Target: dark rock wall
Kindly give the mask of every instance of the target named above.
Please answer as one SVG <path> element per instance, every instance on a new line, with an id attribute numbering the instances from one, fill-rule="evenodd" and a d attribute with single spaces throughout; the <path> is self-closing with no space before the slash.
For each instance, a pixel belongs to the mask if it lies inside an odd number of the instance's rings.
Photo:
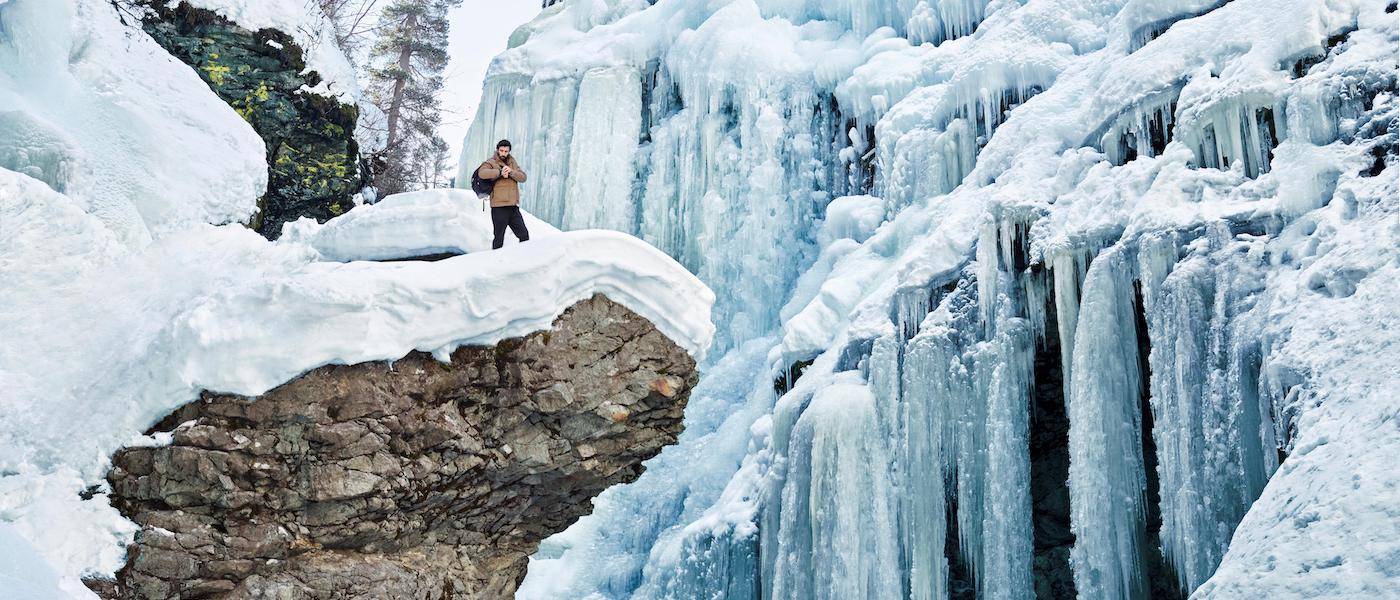
<path id="1" fill-rule="evenodd" d="M 591 499 L 607 487 L 639 477 L 643 462 L 677 439 L 687 398 L 698 378 L 693 359 L 640 316 L 598 295 L 567 310 L 548 331 L 486 347 L 461 348 L 445 364 L 418 352 L 395 362 L 323 367 L 256 398 L 211 394 L 176 411 L 154 429 L 175 431 L 169 447 L 124 449 L 115 455 L 109 478 L 112 504 L 142 527 L 115 584 L 108 582 L 103 595 L 125 598 L 511 598 L 538 543 L 591 511 Z"/>
<path id="2" fill-rule="evenodd" d="M 163 0 L 138 0 L 145 9 L 140 24 L 149 35 L 175 57 L 195 69 L 211 89 L 248 121 L 266 143 L 269 171 L 268 191 L 259 202 L 261 209 L 250 225 L 269 240 L 279 236 L 282 224 L 306 215 L 322 222 L 353 207 L 349 197 L 367 184 L 354 135 L 358 108 L 321 95 L 302 91 L 303 86 L 313 87 L 320 83 L 320 76 L 314 72 L 302 74 L 306 67 L 302 51 L 288 34 L 272 29 L 249 31 L 207 10 L 195 8 L 183 2 L 171 7 Z"/>

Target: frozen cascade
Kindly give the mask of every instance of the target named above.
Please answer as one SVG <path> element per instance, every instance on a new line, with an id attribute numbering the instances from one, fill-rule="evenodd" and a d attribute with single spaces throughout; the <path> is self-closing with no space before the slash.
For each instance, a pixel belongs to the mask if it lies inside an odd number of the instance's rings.
<path id="1" fill-rule="evenodd" d="M 847 372 L 816 394 L 793 427 L 788 457 L 787 478 L 781 492 L 783 506 L 778 539 L 783 541 L 778 550 L 770 598 L 792 600 L 815 598 L 888 598 L 900 596 L 896 541 L 890 496 L 877 492 L 890 489 L 887 472 L 878 465 L 888 464 L 876 408 L 877 399 L 859 379 L 859 373 Z M 867 498 L 870 503 L 845 501 L 851 498 Z"/>
<path id="2" fill-rule="evenodd" d="M 1200 587 L 1230 560 L 1232 534 L 1268 483 L 1315 392 L 1303 384 L 1317 373 L 1268 366 L 1279 342 L 1259 333 L 1283 311 L 1264 292 L 1300 253 L 1260 248 L 1285 224 L 1325 205 L 1369 153 L 1373 175 L 1386 169 L 1385 128 L 1394 118 L 1393 25 L 1382 24 L 1383 6 L 1291 0 L 1285 8 L 1254 0 L 993 3 L 914 1 L 731 0 L 727 2 L 659 2 L 603 24 L 554 26 L 547 15 L 495 66 L 470 147 L 505 136 L 530 140 L 539 215 L 566 228 L 600 226 L 630 230 L 670 253 L 719 291 L 720 350 L 777 331 L 746 352 L 756 384 L 743 391 L 754 411 L 734 420 L 749 434 L 685 440 L 683 456 L 723 455 L 697 482 L 673 459 L 538 557 L 525 597 L 684 598 L 1020 598 L 1061 594 L 1089 598 L 1182 597 Z M 859 235 L 824 229 L 836 198 L 871 204 L 886 222 Z M 599 58 L 569 53 L 548 36 L 579 40 Z M 594 179 L 613 172 L 630 185 L 598 186 Z"/>
<path id="3" fill-rule="evenodd" d="M 1145 542 L 1145 471 L 1140 442 L 1142 429 L 1139 401 L 1144 383 L 1139 367 L 1139 355 L 1133 291 L 1135 271 L 1131 248 L 1118 245 L 1100 254 L 1088 268 L 1075 332 L 1069 398 L 1072 520 L 1076 541 L 1072 551 L 1078 593 L 1090 598 L 1125 599 L 1146 597 L 1148 587 L 1141 572 Z"/>
<path id="4" fill-rule="evenodd" d="M 575 115 L 588 115 L 576 120 L 569 155 L 568 183 L 563 198 L 568 198 L 560 224 L 571 229 L 601 228 L 632 232 L 637 220 L 633 197 L 632 182 L 635 177 L 633 155 L 636 150 L 642 124 L 640 74 L 631 67 L 607 67 L 588 71 L 580 82 Z"/>

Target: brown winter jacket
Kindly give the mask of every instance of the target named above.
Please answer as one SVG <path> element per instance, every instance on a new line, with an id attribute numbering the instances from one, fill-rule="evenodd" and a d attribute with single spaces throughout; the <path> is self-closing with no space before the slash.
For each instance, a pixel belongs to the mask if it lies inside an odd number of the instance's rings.
<path id="1" fill-rule="evenodd" d="M 512 154 L 503 163 L 498 156 L 493 156 L 481 164 L 477 174 L 482 180 L 495 180 L 490 197 L 490 207 L 518 206 L 520 198 L 519 184 L 525 182 L 527 178 L 526 174 L 519 166 Z M 501 172 L 505 166 L 511 167 L 512 173 L 509 178 L 501 178 Z"/>

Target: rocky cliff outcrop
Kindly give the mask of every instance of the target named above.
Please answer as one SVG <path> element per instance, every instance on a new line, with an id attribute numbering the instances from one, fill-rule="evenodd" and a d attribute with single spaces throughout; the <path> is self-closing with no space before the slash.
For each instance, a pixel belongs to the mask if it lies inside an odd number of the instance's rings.
<path id="1" fill-rule="evenodd" d="M 249 30 L 210 11 L 182 2 L 174 5 L 163 0 L 131 0 L 131 8 L 140 18 L 142 29 L 171 54 L 193 68 L 215 93 L 249 122 L 266 144 L 269 175 L 267 192 L 259 201 L 260 210 L 250 225 L 270 240 L 280 234 L 282 224 L 307 215 L 322 222 L 353 207 L 350 198 L 368 183 L 354 135 L 359 114 L 356 106 L 309 90 L 321 84 L 321 74 L 308 70 L 303 50 L 288 33 L 273 29 Z"/>
<path id="2" fill-rule="evenodd" d="M 486 347 L 461 347 L 446 363 L 417 352 L 395 362 L 321 367 L 257 398 L 210 394 L 177 410 L 154 429 L 175 431 L 168 446 L 127 448 L 115 454 L 109 478 L 112 504 L 142 527 L 123 568 L 102 595 L 123 598 L 506 598 L 512 595 L 538 542 L 591 511 L 591 498 L 609 486 L 635 479 L 643 470 L 641 463 L 675 441 L 682 428 L 683 409 L 697 377 L 694 359 L 640 316 L 600 295 L 567 309 L 549 330 Z"/>

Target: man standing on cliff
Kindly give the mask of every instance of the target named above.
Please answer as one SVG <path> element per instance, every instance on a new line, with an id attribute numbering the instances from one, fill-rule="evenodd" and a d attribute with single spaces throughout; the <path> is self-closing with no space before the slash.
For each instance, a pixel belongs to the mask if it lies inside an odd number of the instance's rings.
<path id="1" fill-rule="evenodd" d="M 520 193 L 519 184 L 526 181 L 526 174 L 520 167 L 511 153 L 512 147 L 508 140 L 501 140 L 497 145 L 495 155 L 480 165 L 477 174 L 481 179 L 493 182 L 490 201 L 493 230 L 493 250 L 503 247 L 505 231 L 507 226 L 521 242 L 529 241 L 529 233 L 519 206 Z"/>

